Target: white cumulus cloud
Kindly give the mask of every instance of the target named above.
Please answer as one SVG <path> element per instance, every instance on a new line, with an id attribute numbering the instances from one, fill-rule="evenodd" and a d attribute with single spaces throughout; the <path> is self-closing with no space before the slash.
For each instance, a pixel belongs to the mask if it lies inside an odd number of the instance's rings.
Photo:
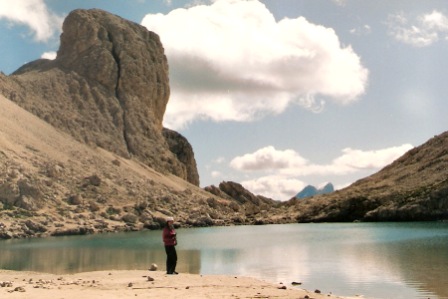
<path id="1" fill-rule="evenodd" d="M 171 96 L 164 119 L 165 126 L 178 129 L 197 119 L 206 119 L 216 121 L 251 121 L 267 114 L 279 114 L 292 104 L 298 104 L 313 110 L 319 110 L 326 100 L 331 100 L 337 103 L 346 104 L 354 101 L 365 92 L 368 79 L 368 70 L 364 68 L 359 57 L 350 46 L 342 46 L 336 33 L 333 29 L 311 23 L 302 17 L 277 21 L 265 5 L 257 0 L 219 0 L 210 5 L 200 5 L 185 9 L 176 9 L 167 14 L 147 14 L 142 21 L 142 25 L 159 34 L 167 55 L 170 67 Z"/>
<path id="2" fill-rule="evenodd" d="M 41 58 L 46 59 L 52 60 L 56 59 L 57 55 L 57 52 L 53 51 L 49 51 L 51 52 L 44 52 L 41 56 Z"/>
<path id="3" fill-rule="evenodd" d="M 263 170 L 283 169 L 288 168 L 294 167 L 298 167 L 306 165 L 307 161 L 303 158 L 295 151 L 289 149 L 281 151 L 277 150 L 272 146 L 268 146 L 258 150 L 253 153 L 246 154 L 242 156 L 234 158 L 230 163 L 230 165 L 232 168 L 244 171 Z"/>
<path id="4" fill-rule="evenodd" d="M 363 35 L 367 35 L 371 33 L 372 31 L 372 29 L 370 25 L 365 24 L 365 25 L 351 29 L 350 32 L 352 34 L 360 36 Z"/>
<path id="5" fill-rule="evenodd" d="M 35 36 L 35 39 L 39 41 L 45 41 L 52 37 L 61 27 L 63 19 L 49 11 L 44 1 L 42 0 L 16 0 L 14 1 L 0 1 L 0 19 L 5 19 L 14 24 L 20 24 L 28 26 Z"/>
<path id="6" fill-rule="evenodd" d="M 323 177 L 336 175 L 340 176 L 368 171 L 373 173 L 388 165 L 414 147 L 409 144 L 402 144 L 404 145 L 376 150 L 364 150 L 348 148 L 343 149 L 341 155 L 328 164 L 320 164 L 314 163 L 304 158 L 294 150 L 278 150 L 271 146 L 268 146 L 251 153 L 236 157 L 230 162 L 230 166 L 235 170 L 245 173 L 252 173 L 252 177 L 242 182 L 242 185 L 255 194 L 262 194 L 273 198 L 282 200 L 290 198 L 300 191 L 305 185 L 302 180 L 310 176 L 319 176 Z"/>
<path id="7" fill-rule="evenodd" d="M 306 185 L 303 181 L 293 178 L 275 175 L 274 175 L 257 178 L 252 180 L 243 181 L 241 184 L 248 190 L 257 195 L 261 195 L 277 200 L 287 200 L 291 198 L 296 195 L 299 191 L 303 189 Z"/>
<path id="8" fill-rule="evenodd" d="M 211 175 L 213 178 L 217 178 L 222 176 L 222 173 L 218 171 L 212 171 Z"/>
<path id="9" fill-rule="evenodd" d="M 389 33 L 398 41 L 417 47 L 422 47 L 429 46 L 442 39 L 448 39 L 448 18 L 441 12 L 434 10 L 433 12 L 421 15 L 413 19 L 407 16 L 402 13 L 391 15 L 390 14 L 388 23 L 389 27 Z"/>
<path id="10" fill-rule="evenodd" d="M 357 149 L 346 148 L 342 150 L 342 155 L 333 161 L 332 167 L 336 169 L 346 169 L 350 171 L 354 171 L 358 169 L 379 169 L 389 164 L 402 155 L 406 152 L 410 150 L 413 146 L 409 144 L 402 144 L 404 145 L 377 150 L 364 151 Z"/>

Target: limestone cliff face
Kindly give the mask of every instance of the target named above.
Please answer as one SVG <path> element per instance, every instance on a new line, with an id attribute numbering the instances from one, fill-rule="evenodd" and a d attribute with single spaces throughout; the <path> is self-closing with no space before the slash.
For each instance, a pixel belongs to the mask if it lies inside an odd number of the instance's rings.
<path id="1" fill-rule="evenodd" d="M 178 159 L 179 153 L 172 153 L 162 133 L 162 122 L 170 92 L 168 74 L 168 63 L 159 37 L 142 26 L 101 10 L 76 10 L 70 13 L 64 22 L 60 47 L 55 60 L 38 60 L 23 66 L 10 76 L 0 75 L 0 93 L 54 126 L 67 132 L 80 141 L 107 149 L 124 157 L 135 157 L 147 165 L 163 173 L 171 173 L 195 184 L 199 182 L 198 178 L 189 179 L 189 173 L 198 173 L 193 162 L 186 165 Z M 184 148 L 190 151 L 187 155 L 194 156 L 190 146 Z"/>
<path id="2" fill-rule="evenodd" d="M 171 152 L 172 152 L 177 156 L 178 160 L 186 166 L 187 177 L 187 181 L 197 186 L 200 184 L 196 161 L 194 156 L 192 147 L 186 138 L 177 132 L 164 128 L 162 132 L 169 146 Z"/>
<path id="3" fill-rule="evenodd" d="M 125 112 L 130 114 L 126 119 L 132 127 L 142 129 L 142 124 L 150 119 L 159 131 L 162 129 L 162 121 L 169 95 L 168 65 L 161 42 L 156 34 L 147 30 L 141 26 L 100 10 L 78 10 L 71 13 L 65 20 L 61 37 L 61 44 L 57 57 L 57 63 L 61 68 L 74 71 L 91 82 L 99 83 L 103 87 L 112 92 Z M 140 111 L 143 107 L 145 111 Z"/>

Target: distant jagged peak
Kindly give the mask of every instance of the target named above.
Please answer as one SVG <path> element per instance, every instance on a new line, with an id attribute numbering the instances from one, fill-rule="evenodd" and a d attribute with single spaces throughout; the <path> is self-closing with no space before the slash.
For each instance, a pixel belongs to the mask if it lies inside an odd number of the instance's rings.
<path id="1" fill-rule="evenodd" d="M 294 197 L 299 199 L 313 196 L 321 194 L 326 194 L 330 193 L 334 191 L 334 187 L 332 183 L 328 182 L 330 183 L 325 184 L 322 188 L 316 188 L 315 186 L 309 185 L 308 185 Z"/>

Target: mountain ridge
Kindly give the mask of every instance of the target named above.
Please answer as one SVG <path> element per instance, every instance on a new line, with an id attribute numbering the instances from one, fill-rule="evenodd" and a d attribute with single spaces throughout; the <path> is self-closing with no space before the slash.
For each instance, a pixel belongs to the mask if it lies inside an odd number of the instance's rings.
<path id="1" fill-rule="evenodd" d="M 433 137 L 423 144 L 412 149 L 373 175 L 359 180 L 345 188 L 326 195 L 318 195 L 313 198 L 300 200 L 291 199 L 289 204 L 294 207 L 291 212 L 296 214 L 297 222 L 319 222 L 326 221 L 330 222 L 349 221 L 425 221 L 444 220 L 448 219 L 448 131 Z"/>
<path id="2" fill-rule="evenodd" d="M 67 17 L 61 39 L 61 48 L 55 61 L 39 60 L 25 65 L 9 77 L 0 72 L 0 239 L 38 237 L 152 229 L 160 229 L 168 215 L 175 217 L 175 226 L 190 227 L 222 225 L 264 224 L 306 222 L 395 221 L 448 220 L 448 131 L 438 135 L 410 151 L 378 172 L 336 192 L 281 202 L 250 192 L 237 182 L 223 181 L 217 186 L 199 187 L 199 178 L 192 146 L 184 136 L 161 125 L 169 95 L 168 64 L 158 37 L 141 26 L 100 10 L 76 10 Z M 133 49 L 121 45 L 128 40 L 135 40 L 137 46 Z"/>
<path id="3" fill-rule="evenodd" d="M 221 197 L 200 188 L 172 174 L 161 174 L 136 159 L 122 157 L 99 147 L 92 147 L 76 140 L 69 134 L 54 127 L 0 95 L 0 197 L 0 239 L 39 237 L 124 231 L 133 231 L 145 229 L 160 229 L 168 216 L 174 216 L 176 226 L 191 227 L 219 225 L 277 223 L 293 223 L 293 218 L 276 217 L 281 211 L 272 200 L 259 204 L 258 197 L 247 191 L 247 197 L 253 199 L 244 201 L 234 199 L 222 191 Z M 229 181 L 223 185 L 233 186 Z"/>
<path id="4" fill-rule="evenodd" d="M 269 201 L 260 208 L 258 197 L 252 194 L 244 202 L 228 196 L 222 198 L 199 188 L 199 179 L 193 149 L 187 139 L 177 132 L 162 127 L 162 121 L 169 95 L 168 63 L 158 36 L 144 27 L 98 9 L 72 11 L 64 21 L 60 47 L 55 60 L 38 59 L 21 67 L 9 77 L 0 72 L 0 89 L 2 112 L 0 133 L 3 145 L 1 149 L 0 194 L 0 238 L 15 238 L 161 228 L 167 216 L 175 216 L 177 225 L 182 227 L 257 223 L 263 218 L 262 223 L 283 223 L 294 219 L 276 218 L 277 203 Z M 235 190 L 246 191 L 229 182 L 222 182 L 229 193 Z"/>

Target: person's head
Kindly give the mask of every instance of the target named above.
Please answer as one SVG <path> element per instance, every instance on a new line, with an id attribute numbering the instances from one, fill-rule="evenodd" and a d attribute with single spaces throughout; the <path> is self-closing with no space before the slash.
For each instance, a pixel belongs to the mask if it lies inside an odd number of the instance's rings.
<path id="1" fill-rule="evenodd" d="M 174 221 L 173 217 L 167 217 L 166 220 L 166 225 L 168 226 L 172 226 L 174 222 Z"/>

